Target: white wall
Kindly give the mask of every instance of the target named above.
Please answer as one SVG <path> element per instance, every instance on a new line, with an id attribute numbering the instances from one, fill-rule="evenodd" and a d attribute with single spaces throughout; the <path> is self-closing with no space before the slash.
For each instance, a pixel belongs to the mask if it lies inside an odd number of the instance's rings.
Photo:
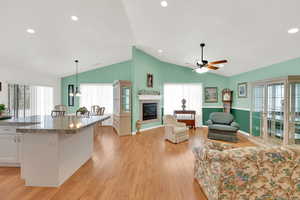
<path id="1" fill-rule="evenodd" d="M 2 90 L 0 93 L 0 104 L 3 103 L 7 106 L 7 99 L 8 101 L 7 92 L 7 84 L 9 83 L 13 83 L 29 85 L 48 86 L 53 87 L 54 89 L 54 105 L 59 104 L 60 104 L 61 99 L 60 98 L 61 91 L 60 93 L 60 78 L 48 75 L 43 74 L 30 70 L 20 69 L 16 69 L 0 66 L 0 82 L 2 82 Z"/>

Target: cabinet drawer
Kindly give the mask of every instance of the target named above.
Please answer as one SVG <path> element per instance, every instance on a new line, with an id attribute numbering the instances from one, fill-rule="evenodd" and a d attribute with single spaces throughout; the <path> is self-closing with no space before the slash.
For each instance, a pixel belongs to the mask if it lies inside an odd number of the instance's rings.
<path id="1" fill-rule="evenodd" d="M 0 134 L 16 134 L 16 127 L 4 126 L 0 126 Z"/>

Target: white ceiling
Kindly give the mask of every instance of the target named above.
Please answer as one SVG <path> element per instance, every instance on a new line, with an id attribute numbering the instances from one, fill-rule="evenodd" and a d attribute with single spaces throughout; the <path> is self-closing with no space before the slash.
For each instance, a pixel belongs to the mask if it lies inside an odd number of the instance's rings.
<path id="1" fill-rule="evenodd" d="M 54 0 L 48 1 L 28 0 L 24 1 L 10 0 L 0 0 L 1 25 L 0 50 L 0 67 L 28 68 L 60 77 L 74 72 L 73 60 L 77 58 L 81 61 L 80 70 L 83 71 L 131 59 L 131 46 L 134 45 L 155 56 L 162 60 L 182 65 L 187 62 L 194 62 L 200 55 L 200 43 L 204 41 L 207 45 L 205 49 L 205 58 L 209 60 L 228 59 L 229 63 L 216 73 L 229 76 L 300 56 L 299 48 L 300 42 L 300 32 L 293 35 L 287 34 L 288 29 L 294 27 L 300 27 L 300 0 L 250 0 L 246 1 L 228 0 L 224 1 L 216 0 L 167 0 L 169 5 L 167 8 L 162 8 L 159 0 Z M 26 32 L 26 28 L 34 28 L 37 34 L 31 35 Z M 71 15 L 79 16 L 79 21 L 75 22 L 70 20 Z M 157 49 L 162 49 L 163 53 L 159 54 Z"/>

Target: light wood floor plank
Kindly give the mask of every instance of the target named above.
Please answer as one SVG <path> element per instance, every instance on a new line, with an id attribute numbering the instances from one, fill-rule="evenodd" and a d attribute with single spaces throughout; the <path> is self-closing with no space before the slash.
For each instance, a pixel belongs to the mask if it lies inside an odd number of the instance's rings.
<path id="1" fill-rule="evenodd" d="M 206 137 L 207 133 L 207 129 L 203 128 L 195 130 L 190 130 L 190 141 L 179 144 L 173 144 L 164 140 L 164 128 L 150 130 L 134 136 L 118 137 L 113 131 L 111 127 L 103 127 L 97 129 L 96 133 L 94 151 L 92 158 L 86 163 L 69 179 L 60 188 L 50 188 L 24 187 L 24 181 L 20 179 L 20 172 L 19 168 L 0 168 L 0 200 L 108 200 L 207 200 L 199 186 L 193 179 L 194 158 L 192 152 L 192 148 L 201 144 Z M 239 134 L 240 141 L 234 145 L 238 147 L 245 146 L 252 146 L 253 144 Z"/>

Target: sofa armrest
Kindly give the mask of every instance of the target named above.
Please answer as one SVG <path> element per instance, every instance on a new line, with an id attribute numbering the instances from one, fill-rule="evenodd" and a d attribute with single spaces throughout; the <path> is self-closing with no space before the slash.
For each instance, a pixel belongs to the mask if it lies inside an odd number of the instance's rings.
<path id="1" fill-rule="evenodd" d="M 216 156 L 220 153 L 225 150 L 231 149 L 235 148 L 232 145 L 228 144 L 219 143 L 208 141 L 205 142 L 205 143 L 198 147 L 195 147 L 193 150 L 193 152 L 196 158 L 203 160 L 204 160 L 211 157 L 213 158 L 213 157 L 217 158 L 221 158 L 220 156 Z"/>
<path id="2" fill-rule="evenodd" d="M 234 148 L 232 145 L 223 143 L 210 141 L 206 141 L 205 145 L 208 149 L 222 151 Z"/>
<path id="3" fill-rule="evenodd" d="M 213 125 L 213 124 L 212 120 L 207 120 L 206 123 L 206 125 Z"/>
<path id="4" fill-rule="evenodd" d="M 230 126 L 235 127 L 238 129 L 240 129 L 240 125 L 236 122 L 232 122 L 230 125 Z"/>

